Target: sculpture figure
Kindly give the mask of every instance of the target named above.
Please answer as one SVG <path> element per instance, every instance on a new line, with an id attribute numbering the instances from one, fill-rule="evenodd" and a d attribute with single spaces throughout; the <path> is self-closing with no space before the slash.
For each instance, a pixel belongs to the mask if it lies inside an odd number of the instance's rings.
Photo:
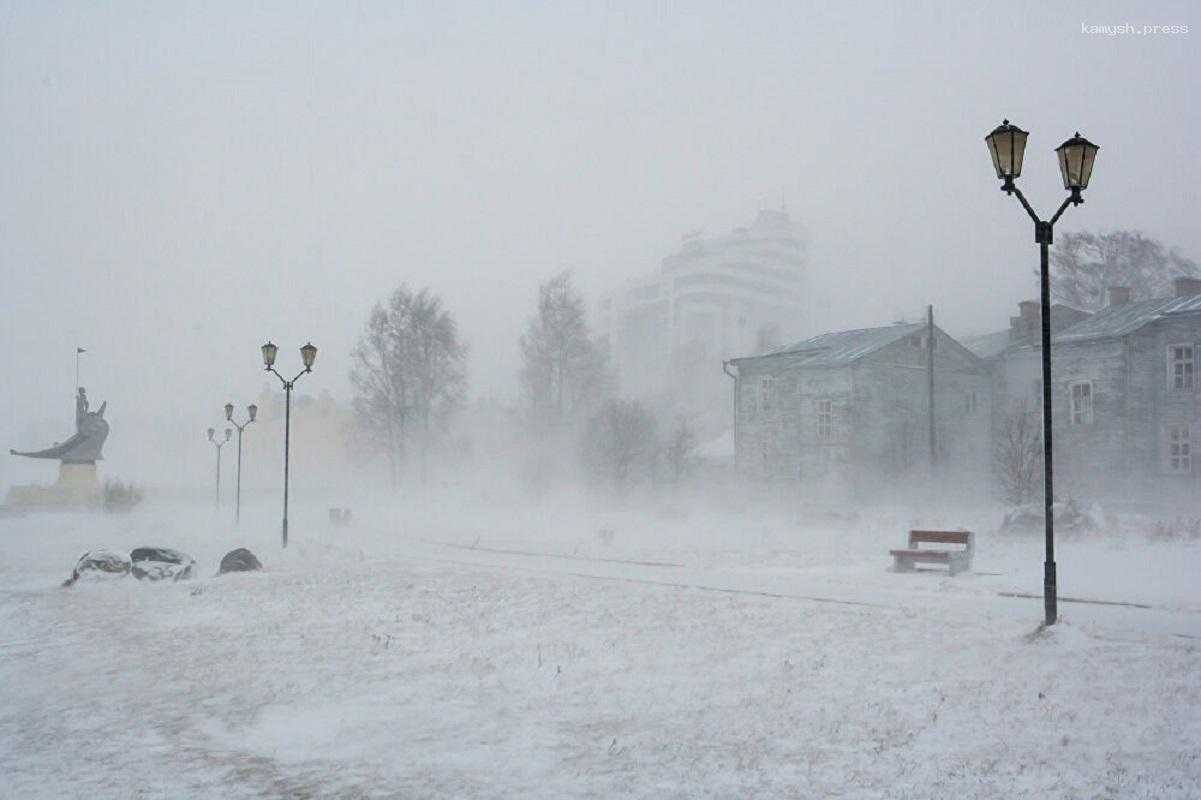
<path id="1" fill-rule="evenodd" d="M 64 442 L 43 450 L 23 452 L 10 449 L 10 454 L 39 459 L 58 459 L 64 464 L 87 464 L 94 465 L 96 461 L 102 459 L 102 448 L 109 432 L 109 424 L 103 417 L 107 404 L 103 403 L 96 412 L 90 411 L 85 389 L 79 386 L 76 401 L 76 433 Z"/>

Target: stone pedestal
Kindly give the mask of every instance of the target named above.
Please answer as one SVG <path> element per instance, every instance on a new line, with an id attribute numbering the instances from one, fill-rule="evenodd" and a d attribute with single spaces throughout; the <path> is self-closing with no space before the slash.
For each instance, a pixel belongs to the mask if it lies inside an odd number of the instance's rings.
<path id="1" fill-rule="evenodd" d="M 97 465 L 93 462 L 84 464 L 60 463 L 59 475 L 56 486 L 63 490 L 72 491 L 84 490 L 91 491 L 99 488 Z"/>
<path id="2" fill-rule="evenodd" d="M 64 509 L 98 507 L 103 504 L 103 490 L 98 478 L 96 463 L 73 464 L 69 463 L 60 463 L 59 478 L 52 486 L 27 485 L 10 487 L 5 505 L 12 508 L 35 508 Z"/>

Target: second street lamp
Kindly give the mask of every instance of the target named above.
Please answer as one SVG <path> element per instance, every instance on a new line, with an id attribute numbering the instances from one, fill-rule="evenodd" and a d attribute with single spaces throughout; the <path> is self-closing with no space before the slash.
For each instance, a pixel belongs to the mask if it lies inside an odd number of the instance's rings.
<path id="1" fill-rule="evenodd" d="M 1049 269 L 1049 246 L 1053 243 L 1053 227 L 1069 206 L 1083 204 L 1082 191 L 1088 187 L 1098 147 L 1077 133 L 1056 149 L 1064 187 L 1069 193 L 1050 220 L 1041 220 L 1014 182 L 1021 174 L 1028 133 L 1005 120 L 985 138 L 997 177 L 1002 183 L 1001 189 L 1011 195 L 1015 195 L 1035 224 L 1035 241 L 1040 247 L 1042 381 L 1043 407 L 1044 491 L 1045 535 L 1044 589 L 1045 625 L 1053 625 L 1057 619 L 1057 580 L 1054 553 L 1051 340 L 1051 303 Z"/>
<path id="2" fill-rule="evenodd" d="M 216 470 L 215 493 L 215 507 L 219 509 L 220 501 L 221 454 L 221 450 L 225 443 L 230 441 L 232 434 L 232 429 L 226 428 L 224 432 L 224 440 L 219 440 L 215 438 L 215 429 L 211 427 L 207 429 L 207 439 L 214 444 L 216 449 Z"/>
<path id="3" fill-rule="evenodd" d="M 247 407 L 248 418 L 246 422 L 240 424 L 233 419 L 234 407 L 232 403 L 227 403 L 224 408 L 227 421 L 231 422 L 237 430 L 237 454 L 235 520 L 235 525 L 240 524 L 240 495 L 242 452 L 242 438 L 245 428 L 256 420 L 258 405 L 252 404 Z"/>
<path id="4" fill-rule="evenodd" d="M 290 380 L 286 379 L 275 370 L 274 365 L 279 348 L 269 340 L 261 349 L 266 371 L 271 372 L 281 381 L 285 390 L 285 438 L 284 481 L 284 501 L 281 537 L 282 547 L 286 549 L 288 541 L 289 460 L 290 438 L 290 417 L 291 395 L 295 382 L 305 374 L 311 372 L 317 353 L 317 348 L 310 343 L 300 348 L 304 369 Z"/>

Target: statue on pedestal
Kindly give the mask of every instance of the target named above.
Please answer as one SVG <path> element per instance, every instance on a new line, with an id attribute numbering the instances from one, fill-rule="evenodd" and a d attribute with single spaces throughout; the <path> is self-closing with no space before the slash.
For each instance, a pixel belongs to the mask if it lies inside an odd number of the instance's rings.
<path id="1" fill-rule="evenodd" d="M 48 505 L 52 506 L 90 504 L 99 500 L 101 490 L 96 475 L 96 461 L 102 460 L 102 448 L 111 427 L 104 418 L 107 402 L 103 403 L 97 411 L 90 411 L 85 389 L 79 386 L 76 401 L 76 433 L 65 441 L 40 451 L 21 451 L 11 450 L 9 454 L 38 459 L 56 459 L 60 461 L 59 481 L 52 487 L 28 486 L 13 487 L 9 500 L 11 504 L 24 505 Z"/>
<path id="2" fill-rule="evenodd" d="M 23 452 L 10 449 L 10 454 L 39 459 L 58 459 L 65 464 L 93 464 L 102 458 L 102 447 L 109 433 L 109 424 L 103 417 L 107 404 L 103 402 L 98 411 L 90 412 L 85 388 L 79 386 L 76 401 L 76 433 L 64 442 L 43 450 Z"/>

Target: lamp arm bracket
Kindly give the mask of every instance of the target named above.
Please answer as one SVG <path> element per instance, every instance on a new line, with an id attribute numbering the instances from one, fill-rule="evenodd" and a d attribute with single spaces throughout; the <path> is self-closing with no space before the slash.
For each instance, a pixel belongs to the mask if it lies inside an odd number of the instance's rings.
<path id="1" fill-rule="evenodd" d="M 1016 195 L 1021 204 L 1036 225 L 1040 224 L 1042 221 L 1024 196 L 1020 189 L 1015 185 L 1009 184 L 1009 188 L 1012 188 L 1012 193 Z"/>
<path id="2" fill-rule="evenodd" d="M 1069 206 L 1078 204 L 1083 202 L 1078 190 L 1074 190 L 1063 202 L 1051 219 L 1049 224 L 1053 226 L 1065 212 Z"/>

